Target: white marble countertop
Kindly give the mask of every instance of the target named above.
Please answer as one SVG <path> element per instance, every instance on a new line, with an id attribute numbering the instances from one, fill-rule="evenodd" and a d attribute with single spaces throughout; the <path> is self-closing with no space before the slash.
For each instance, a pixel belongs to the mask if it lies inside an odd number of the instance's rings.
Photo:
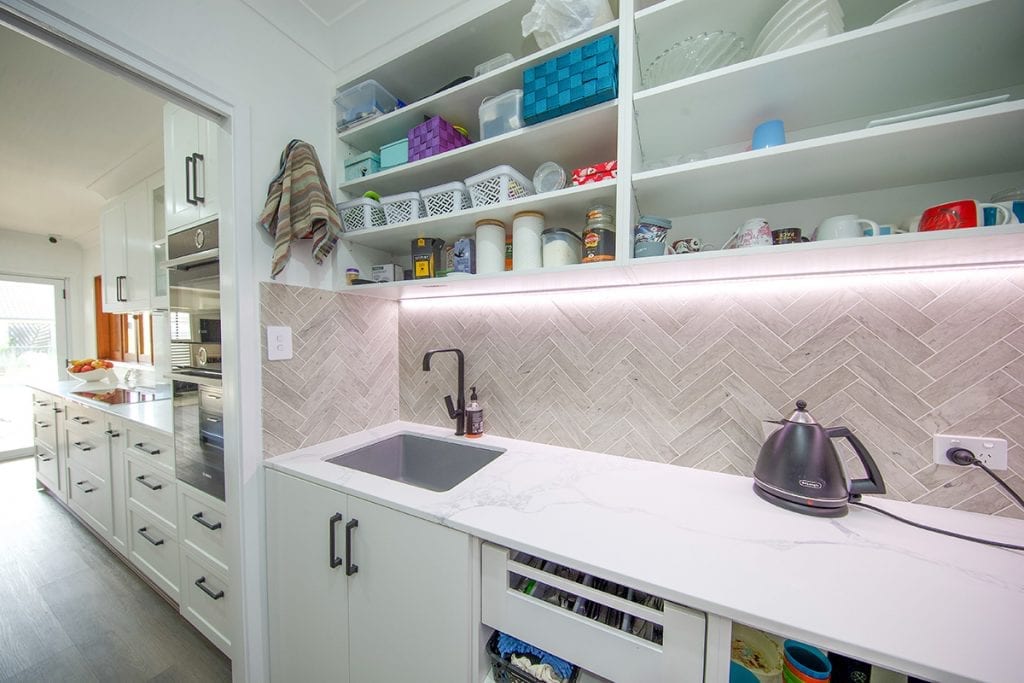
<path id="1" fill-rule="evenodd" d="M 506 453 L 448 492 L 432 492 L 328 463 L 323 459 L 403 431 L 451 437 L 451 430 L 404 422 L 396 422 L 267 460 L 267 466 L 505 545 L 626 583 L 683 604 L 931 680 L 1005 682 L 1020 680 L 1020 635 L 1024 630 L 1024 553 L 985 546 L 916 529 L 868 510 L 852 508 L 848 516 L 836 519 L 810 517 L 780 509 L 754 496 L 751 479 L 484 435 L 477 443 L 508 449 Z M 1024 545 L 1024 522 L 867 497 L 875 505 L 919 522 L 990 539 Z"/>
<path id="2" fill-rule="evenodd" d="M 159 385 L 155 388 L 139 385 L 135 389 L 145 391 L 154 391 L 167 397 L 163 400 L 157 400 L 131 404 L 111 405 L 98 401 L 90 400 L 74 394 L 75 391 L 105 391 L 119 386 L 128 389 L 126 385 L 101 382 L 82 383 L 74 380 L 65 381 L 37 382 L 28 385 L 33 389 L 61 397 L 62 399 L 76 402 L 82 405 L 97 409 L 116 417 L 132 421 L 168 434 L 173 433 L 173 402 L 171 398 L 169 385 Z"/>

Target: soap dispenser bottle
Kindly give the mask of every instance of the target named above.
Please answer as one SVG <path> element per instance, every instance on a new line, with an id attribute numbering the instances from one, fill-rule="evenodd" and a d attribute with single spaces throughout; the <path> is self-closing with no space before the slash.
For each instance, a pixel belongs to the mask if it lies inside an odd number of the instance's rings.
<path id="1" fill-rule="evenodd" d="M 483 410 L 479 403 L 475 385 L 471 389 L 470 401 L 465 410 L 466 416 L 466 436 L 470 438 L 480 438 L 483 434 Z"/>

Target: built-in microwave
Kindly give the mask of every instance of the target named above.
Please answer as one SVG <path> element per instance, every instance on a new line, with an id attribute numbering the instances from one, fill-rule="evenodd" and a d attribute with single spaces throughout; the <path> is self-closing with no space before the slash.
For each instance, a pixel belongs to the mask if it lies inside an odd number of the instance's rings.
<path id="1" fill-rule="evenodd" d="M 164 264 L 169 270 L 170 343 L 172 363 L 171 379 L 190 381 L 209 386 L 219 386 L 221 378 L 221 340 L 219 278 L 219 241 L 217 220 L 202 225 L 173 233 L 168 236 L 168 261 Z"/>

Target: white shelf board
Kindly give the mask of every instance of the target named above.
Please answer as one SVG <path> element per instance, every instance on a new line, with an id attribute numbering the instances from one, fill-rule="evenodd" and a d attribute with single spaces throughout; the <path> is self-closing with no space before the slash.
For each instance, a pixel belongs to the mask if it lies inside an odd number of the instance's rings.
<path id="1" fill-rule="evenodd" d="M 915 20 L 887 22 L 639 92 L 634 99 L 641 145 L 649 155 L 666 156 L 748 142 L 757 122 L 781 117 L 790 132 L 960 98 L 1023 84 L 1024 42 L 1020 38 L 1020 27 L 1024 25 L 1024 4 L 1018 0 L 966 0 L 924 12 Z M 962 40 L 965 25 L 987 37 L 966 49 L 948 49 Z"/>
<path id="2" fill-rule="evenodd" d="M 607 35 L 617 35 L 619 24 L 616 20 L 559 44 L 523 57 L 505 66 L 447 90 L 412 103 L 405 107 L 338 134 L 340 141 L 362 151 L 377 151 L 381 146 L 403 138 L 411 128 L 423 122 L 424 118 L 439 115 L 448 121 L 466 127 L 474 139 L 479 138 L 479 107 L 484 98 L 497 95 L 513 89 L 521 89 L 523 71 L 573 48 Z"/>
<path id="3" fill-rule="evenodd" d="M 609 180 L 604 182 L 581 185 L 549 193 L 534 195 L 510 202 L 473 208 L 445 215 L 430 217 L 405 223 L 344 233 L 341 240 L 396 254 L 409 254 L 411 241 L 418 237 L 442 238 L 448 243 L 460 237 L 473 234 L 476 221 L 486 217 L 503 221 L 509 230 L 515 214 L 521 211 L 539 211 L 545 214 L 546 227 L 568 227 L 578 234 L 585 223 L 585 213 L 588 206 L 594 203 L 614 204 L 617 181 Z"/>
<path id="4" fill-rule="evenodd" d="M 1024 100 L 902 123 L 851 132 L 634 174 L 633 183 L 640 211 L 649 215 L 682 216 L 880 189 L 1007 172 L 1024 169 Z"/>
<path id="5" fill-rule="evenodd" d="M 1017 266 L 1024 264 L 1024 225 L 1005 226 L 895 235 L 878 238 L 860 238 L 637 259 L 527 271 L 343 287 L 342 293 L 397 300 L 574 290 L 587 290 L 628 286 L 720 282 L 767 278 L 861 274 L 954 268 Z"/>
<path id="6" fill-rule="evenodd" d="M 596 105 L 583 110 L 440 154 L 339 184 L 339 190 L 355 197 L 370 189 L 384 195 L 415 191 L 453 181 L 460 181 L 498 165 L 509 164 L 529 179 L 540 164 L 549 160 L 559 163 L 568 173 L 574 168 L 616 158 L 617 103 L 613 101 Z"/>

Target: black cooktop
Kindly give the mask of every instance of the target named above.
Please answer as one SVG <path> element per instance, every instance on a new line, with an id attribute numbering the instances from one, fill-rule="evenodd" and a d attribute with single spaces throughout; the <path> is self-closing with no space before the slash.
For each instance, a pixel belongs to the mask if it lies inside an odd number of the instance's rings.
<path id="1" fill-rule="evenodd" d="M 110 405 L 115 405 L 137 403 L 159 400 L 161 399 L 156 392 L 150 391 L 144 391 L 136 389 L 125 389 L 120 387 L 101 391 L 73 391 L 72 393 L 83 398 L 100 402 Z"/>

